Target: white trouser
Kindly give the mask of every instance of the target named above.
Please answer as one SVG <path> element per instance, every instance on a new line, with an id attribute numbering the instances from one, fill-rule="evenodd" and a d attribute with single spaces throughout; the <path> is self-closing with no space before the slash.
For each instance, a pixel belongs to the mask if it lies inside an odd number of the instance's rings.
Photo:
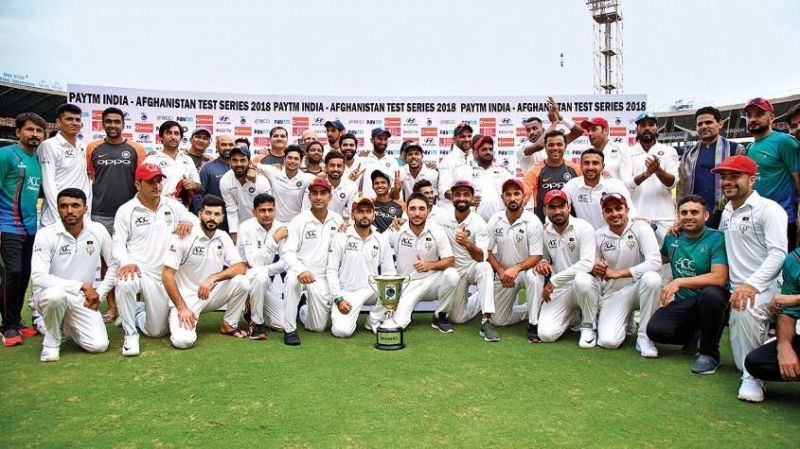
<path id="1" fill-rule="evenodd" d="M 327 280 L 324 274 L 314 273 L 315 282 L 308 284 L 302 284 L 298 278 L 299 273 L 289 271 L 285 279 L 284 300 L 284 332 L 296 332 L 296 322 L 301 295 L 305 291 L 307 302 L 307 315 L 304 323 L 307 330 L 314 332 L 323 332 L 327 326 L 331 308 Z"/>
<path id="2" fill-rule="evenodd" d="M 617 349 L 623 342 L 626 335 L 626 328 L 631 312 L 636 309 L 637 299 L 640 312 L 640 321 L 638 331 L 638 337 L 647 338 L 646 329 L 650 318 L 660 306 L 660 295 L 663 281 L 657 272 L 645 272 L 640 279 L 610 294 L 603 294 L 599 303 L 599 316 L 597 325 L 598 335 L 598 345 L 607 349 Z"/>
<path id="3" fill-rule="evenodd" d="M 249 293 L 250 299 L 251 320 L 257 324 L 265 324 L 272 329 L 283 330 L 284 326 L 284 303 L 282 297 L 269 290 L 272 283 L 266 266 L 249 268 L 247 272 L 247 277 L 250 283 L 250 289 Z"/>
<path id="4" fill-rule="evenodd" d="M 536 288 L 535 273 L 531 270 L 520 271 L 515 280 L 514 288 L 504 288 L 498 275 L 494 276 L 494 297 L 496 309 L 491 319 L 492 324 L 499 326 L 508 326 L 519 322 L 525 319 L 529 314 L 530 305 L 534 302 Z M 524 287 L 526 294 L 526 304 L 517 305 L 517 301 L 519 290 Z M 538 289 L 541 293 L 541 284 Z"/>
<path id="5" fill-rule="evenodd" d="M 364 304 L 375 305 L 377 301 L 377 294 L 369 286 L 355 291 L 341 291 L 341 297 L 350 304 L 351 310 L 346 314 L 341 313 L 336 305 L 333 305 L 331 311 L 331 331 L 334 336 L 343 338 L 352 336 L 356 329 L 360 310 Z M 383 309 L 379 307 L 373 307 L 367 320 L 367 325 L 374 329 L 381 321 L 384 317 Z"/>
<path id="6" fill-rule="evenodd" d="M 196 293 L 182 297 L 186 305 L 194 313 L 197 318 L 204 312 L 213 312 L 226 305 L 224 320 L 230 327 L 238 327 L 243 311 L 250 285 L 246 275 L 238 275 L 228 280 L 217 283 L 206 300 L 201 300 Z M 173 346 L 179 349 L 191 348 L 197 340 L 196 324 L 190 330 L 181 325 L 177 309 L 171 303 L 170 307 L 169 318 L 170 339 Z"/>
<path id="7" fill-rule="evenodd" d="M 581 320 L 581 324 L 596 330 L 599 295 L 599 282 L 591 275 L 587 273 L 577 273 L 570 285 L 558 288 L 552 292 L 550 301 L 541 304 L 538 328 L 538 334 L 543 342 L 553 342 L 560 338 L 573 321 Z"/>
<path id="8" fill-rule="evenodd" d="M 775 315 L 765 306 L 780 290 L 776 287 L 772 287 L 755 296 L 755 306 L 739 311 L 731 308 L 729 322 L 732 353 L 737 369 L 743 372 L 743 378 L 751 377 L 744 368 L 745 357 L 753 350 L 763 345 L 767 338 L 770 323 L 775 319 Z"/>
<path id="9" fill-rule="evenodd" d="M 102 316 L 99 311 L 93 310 L 84 306 L 85 298 L 83 294 L 77 295 L 68 294 L 62 288 L 54 287 L 40 292 L 33 300 L 34 306 L 43 317 L 47 331 L 43 339 L 43 347 L 59 348 L 62 342 L 62 325 L 64 334 L 72 337 L 79 346 L 90 353 L 101 353 L 107 350 L 109 341 L 105 325 Z"/>
<path id="10" fill-rule="evenodd" d="M 405 328 L 410 324 L 413 311 L 417 304 L 421 301 L 430 301 L 438 299 L 440 303 L 435 311 L 437 315 L 442 312 L 449 312 L 451 304 L 448 301 L 452 300 L 454 290 L 459 281 L 459 273 L 453 268 L 448 268 L 443 271 L 436 271 L 421 279 L 417 278 L 412 274 L 412 279 L 407 286 L 402 292 L 393 319 L 401 328 Z"/>
<path id="11" fill-rule="evenodd" d="M 147 337 L 161 337 L 167 334 L 170 299 L 161 280 L 143 272 L 141 277 L 135 276 L 131 279 L 123 280 L 118 278 L 115 292 L 118 309 L 122 321 L 122 325 L 125 335 L 138 334 L 137 326 Z M 136 296 L 140 293 L 145 306 L 137 308 Z"/>
<path id="12" fill-rule="evenodd" d="M 472 262 L 466 268 L 456 269 L 459 277 L 457 285 L 452 291 L 452 297 L 445 300 L 451 305 L 448 317 L 453 323 L 462 324 L 472 319 L 480 312 L 492 314 L 495 312 L 494 289 L 494 274 L 490 264 L 486 262 Z M 468 287 L 474 284 L 477 288 L 477 294 L 470 298 L 468 294 Z"/>

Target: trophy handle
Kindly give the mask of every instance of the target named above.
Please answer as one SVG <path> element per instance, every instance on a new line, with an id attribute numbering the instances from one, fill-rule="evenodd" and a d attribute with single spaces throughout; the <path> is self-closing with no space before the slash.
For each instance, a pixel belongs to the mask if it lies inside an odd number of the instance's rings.
<path id="1" fill-rule="evenodd" d="M 407 287 L 410 282 L 410 275 L 405 275 L 404 278 L 402 285 L 402 290 L 406 290 Z"/>

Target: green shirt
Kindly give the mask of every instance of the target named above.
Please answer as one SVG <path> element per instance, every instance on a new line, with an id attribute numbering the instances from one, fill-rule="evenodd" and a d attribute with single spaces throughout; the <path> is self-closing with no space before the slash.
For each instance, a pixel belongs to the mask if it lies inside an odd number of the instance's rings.
<path id="1" fill-rule="evenodd" d="M 41 187 L 42 179 L 41 167 L 36 154 L 27 153 L 18 144 L 0 148 L 0 232 L 28 236 L 35 235 L 37 227 L 37 203 Z"/>
<path id="2" fill-rule="evenodd" d="M 796 248 L 795 250 L 788 254 L 783 265 L 782 271 L 783 283 L 781 290 L 781 294 L 792 295 L 800 294 L 800 248 Z M 781 313 L 788 315 L 796 319 L 800 319 L 800 306 L 782 307 Z"/>
<path id="3" fill-rule="evenodd" d="M 705 227 L 701 237 L 691 239 L 681 232 L 679 236 L 667 235 L 661 249 L 662 256 L 669 258 L 673 278 L 688 278 L 710 273 L 712 265 L 718 264 L 727 265 L 727 258 L 723 232 Z M 702 293 L 702 289 L 680 288 L 676 294 L 676 299 L 690 298 Z"/>
<path id="4" fill-rule="evenodd" d="M 788 223 L 794 223 L 797 218 L 797 197 L 792 174 L 798 171 L 798 153 L 800 149 L 800 143 L 790 135 L 772 131 L 767 137 L 753 142 L 747 149 L 747 156 L 751 158 L 756 162 L 758 171 L 754 188 L 761 196 L 768 198 L 780 204 L 788 214 Z"/>

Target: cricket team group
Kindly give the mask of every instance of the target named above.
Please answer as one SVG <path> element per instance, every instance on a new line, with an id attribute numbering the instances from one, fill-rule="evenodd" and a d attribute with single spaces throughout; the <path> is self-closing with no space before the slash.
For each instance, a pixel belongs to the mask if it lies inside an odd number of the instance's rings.
<path id="1" fill-rule="evenodd" d="M 16 117 L 17 144 L 0 148 L 0 253 L 2 257 L 2 329 L 4 346 L 13 347 L 38 334 L 43 335 L 41 361 L 58 361 L 65 337 L 90 353 L 106 352 L 110 343 L 105 325 L 122 325 L 122 356 L 140 355 L 140 337 L 169 337 L 174 348 L 187 349 L 195 345 L 200 314 L 225 309 L 219 332 L 235 338 L 265 340 L 269 330 L 282 332 L 285 345 L 300 345 L 298 326 L 342 338 L 383 327 L 407 328 L 420 301 L 435 301 L 430 325 L 446 335 L 472 319 L 480 320 L 479 336 L 489 343 L 501 340 L 497 328 L 524 322 L 530 343 L 554 342 L 569 332 L 579 332 L 578 347 L 618 349 L 630 334 L 641 357 L 657 358 L 659 345 L 679 345 L 693 358 L 692 373 L 711 375 L 720 367 L 720 338 L 728 324 L 733 361 L 742 374 L 738 398 L 756 403 L 764 399 L 766 381 L 798 380 L 800 341 L 795 328 L 800 314 L 800 250 L 796 249 L 800 143 L 795 136 L 773 130 L 774 109 L 769 100 L 754 98 L 743 109 L 753 141 L 745 146 L 722 137 L 723 116 L 713 106 L 696 110 L 697 143 L 682 153 L 658 141 L 658 118 L 650 112 L 637 116 L 635 146 L 609 141 L 609 124 L 599 117 L 577 123 L 562 117 L 553 101 L 545 120 L 535 117 L 523 120 L 528 136 L 516 151 L 523 178 L 496 164 L 494 138 L 475 134 L 467 121 L 454 128 L 452 149 L 437 162 L 424 161 L 424 151 L 415 141 L 402 142 L 399 159 L 386 152 L 391 132 L 376 127 L 365 150 L 338 119 L 325 123 L 327 140 L 308 130 L 292 144 L 284 127 L 270 130 L 270 147 L 251 153 L 250 141 L 197 128 L 190 135 L 178 122 L 166 121 L 157 129 L 164 149 L 147 154 L 142 146 L 124 136 L 126 112 L 110 106 L 101 113 L 106 137 L 86 145 L 79 140 L 82 111 L 70 103 L 58 108 L 55 134 L 45 139 L 46 122 L 34 112 Z M 388 316 L 369 283 L 371 274 L 408 276 L 395 312 Z M 592 147 L 565 159 L 569 144 L 587 133 Z M 20 320 L 30 280 L 32 327 Z M 792 110 L 788 118 L 800 134 L 800 110 Z M 359 314 L 366 304 L 372 307 L 359 330 Z"/>

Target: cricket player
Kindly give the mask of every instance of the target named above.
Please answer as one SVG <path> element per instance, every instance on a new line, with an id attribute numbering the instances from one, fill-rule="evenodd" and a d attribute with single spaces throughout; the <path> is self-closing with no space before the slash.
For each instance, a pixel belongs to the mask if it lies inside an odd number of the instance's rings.
<path id="1" fill-rule="evenodd" d="M 345 221 L 349 220 L 351 212 L 351 206 L 358 193 L 358 188 L 356 184 L 343 176 L 345 164 L 344 155 L 337 150 L 331 150 L 325 157 L 325 174 L 332 187 L 332 199 L 328 206 L 329 210 L 342 216 Z M 304 209 L 310 208 L 310 202 Z M 308 197 L 306 197 L 305 202 L 308 202 Z"/>
<path id="2" fill-rule="evenodd" d="M 138 167 L 135 172 L 136 196 L 121 206 L 116 215 L 113 254 L 120 267 L 118 272 L 115 293 L 125 335 L 122 351 L 123 356 L 139 356 L 139 331 L 150 337 L 160 337 L 166 335 L 168 328 L 169 300 L 161 279 L 164 257 L 169 247 L 170 238 L 173 233 L 181 237 L 189 235 L 197 220 L 182 204 L 168 197 L 162 197 L 164 175 L 157 165 L 145 163 Z M 136 303 L 139 293 L 144 303 Z"/>
<path id="3" fill-rule="evenodd" d="M 439 216 L 448 214 L 451 212 L 443 207 L 442 207 L 437 204 L 438 196 L 432 183 L 425 179 L 423 179 L 414 184 L 412 193 L 422 193 L 429 201 L 429 213 L 427 219 L 430 220 L 436 220 Z"/>
<path id="4" fill-rule="evenodd" d="M 169 314 L 170 339 L 173 346 L 179 349 L 190 349 L 197 340 L 196 324 L 200 314 L 227 306 L 220 329 L 222 334 L 240 338 L 246 337 L 248 333 L 238 328 L 249 289 L 249 282 L 245 274 L 246 268 L 235 245 L 227 233 L 216 228 L 223 222 L 224 200 L 209 193 L 203 197 L 200 213 L 200 228 L 184 239 L 174 235 L 164 259 L 162 278 L 164 286 L 172 302 Z"/>
<path id="5" fill-rule="evenodd" d="M 224 201 L 227 218 L 228 230 L 233 241 L 236 242 L 240 223 L 252 218 L 252 207 L 253 201 L 256 196 L 263 193 L 272 194 L 272 190 L 269 180 L 250 166 L 250 152 L 248 148 L 244 147 L 234 147 L 230 152 L 230 163 L 231 169 L 222 176 L 219 183 L 221 195 Z"/>
<path id="6" fill-rule="evenodd" d="M 401 167 L 400 170 L 403 181 L 403 200 L 409 198 L 416 183 L 426 179 L 432 186 L 438 185 L 439 174 L 438 171 L 428 168 L 423 161 L 423 151 L 421 146 L 415 142 L 411 142 L 405 148 L 406 153 L 405 160 L 406 164 Z"/>
<path id="7" fill-rule="evenodd" d="M 352 205 L 353 224 L 343 233 L 337 233 L 331 243 L 327 264 L 327 277 L 334 306 L 331 311 L 331 332 L 338 337 L 350 337 L 355 331 L 360 310 L 364 304 L 377 305 L 372 310 L 365 326 L 374 332 L 384 315 L 384 309 L 377 304 L 377 295 L 368 282 L 369 275 L 396 275 L 397 271 L 393 259 L 394 255 L 386 235 L 377 232 L 372 226 L 375 219 L 375 206 L 373 201 L 366 197 L 358 197 Z"/>
<path id="8" fill-rule="evenodd" d="M 311 209 L 301 213 L 289 222 L 287 240 L 279 255 L 288 265 L 284 295 L 284 343 L 291 346 L 302 344 L 296 330 L 296 322 L 301 294 L 305 292 L 307 303 L 304 320 L 302 311 L 301 318 L 307 330 L 315 332 L 325 331 L 330 313 L 330 303 L 328 283 L 326 278 L 327 260 L 331 241 L 343 223 L 341 216 L 328 210 L 332 189 L 330 184 L 325 178 L 315 178 L 308 186 Z"/>
<path id="9" fill-rule="evenodd" d="M 154 152 L 145 158 L 144 163 L 158 165 L 165 177 L 162 194 L 167 197 L 179 200 L 183 190 L 195 192 L 200 189 L 200 177 L 194 162 L 190 156 L 178 148 L 183 137 L 183 127 L 175 121 L 167 120 L 159 128 L 159 135 L 162 140 L 163 148 L 162 152 Z M 179 183 L 182 188 L 178 189 Z"/>
<path id="10" fill-rule="evenodd" d="M 57 204 L 60 221 L 42 229 L 36 234 L 32 260 L 32 301 L 37 311 L 43 316 L 46 328 L 40 360 L 44 362 L 59 361 L 63 333 L 72 337 L 79 346 L 90 353 L 101 353 L 107 350 L 109 342 L 103 319 L 97 308 L 114 285 L 116 267 L 112 262 L 112 243 L 110 235 L 102 224 L 84 219 L 87 208 L 85 192 L 77 188 L 69 188 L 61 191 L 57 196 Z M 101 255 L 110 267 L 101 285 L 95 290 L 93 286 L 96 270 L 100 263 Z"/>
<path id="11" fill-rule="evenodd" d="M 288 145 L 285 151 L 284 167 L 280 169 L 273 165 L 259 164 L 258 168 L 268 179 L 272 188 L 272 193 L 275 198 L 276 218 L 282 222 L 287 223 L 300 214 L 302 210 L 303 198 L 310 183 L 315 179 L 315 175 L 300 171 L 300 164 L 304 156 L 302 148 L 298 145 Z"/>

